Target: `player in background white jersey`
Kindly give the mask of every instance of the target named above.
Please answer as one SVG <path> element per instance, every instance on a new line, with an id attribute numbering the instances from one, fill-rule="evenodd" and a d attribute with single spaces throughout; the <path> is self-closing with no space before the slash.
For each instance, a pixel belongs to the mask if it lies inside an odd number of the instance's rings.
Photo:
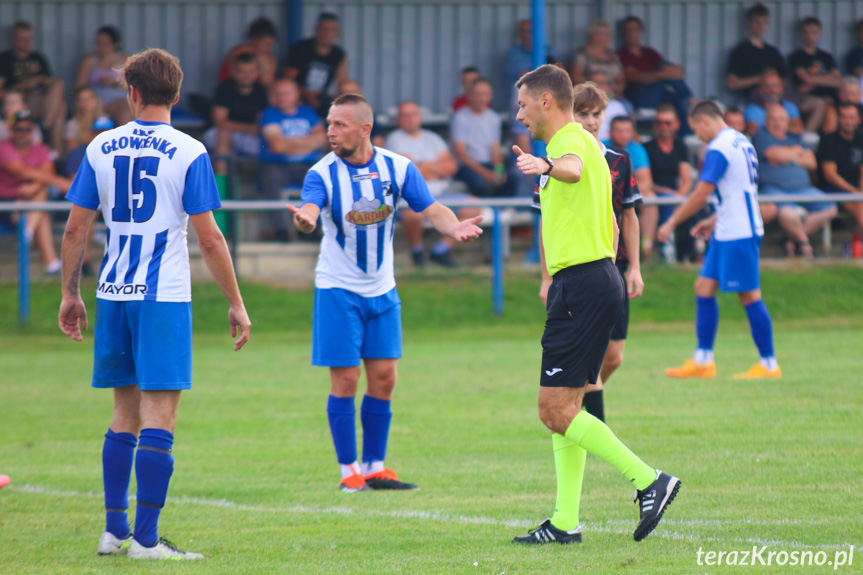
<path id="1" fill-rule="evenodd" d="M 396 381 L 397 360 L 401 357 L 401 308 L 393 273 L 393 226 L 399 199 L 404 198 L 412 210 L 426 217 L 438 231 L 459 241 L 472 241 L 480 236 L 481 215 L 459 222 L 452 210 L 434 201 L 417 167 L 405 157 L 373 146 L 370 139 L 374 113 L 366 100 L 358 94 L 344 94 L 335 99 L 329 111 L 327 133 L 332 152 L 311 168 L 304 181 L 301 207 L 288 206 L 301 233 L 312 232 L 320 215 L 324 233 L 316 269 L 312 365 L 330 367 L 331 388 L 327 409 L 329 422 L 342 477 L 339 488 L 346 493 L 374 489 L 414 489 L 418 486 L 401 481 L 384 463 L 392 414 L 391 402 Z M 361 409 L 363 436 L 362 466 L 358 462 L 355 422 L 355 399 L 362 362 L 366 369 L 367 386 Z"/>
<path id="2" fill-rule="evenodd" d="M 178 101 L 183 75 L 177 59 L 165 51 L 150 49 L 129 57 L 121 73 L 128 88 L 127 101 L 136 120 L 98 136 L 87 148 L 85 158 L 66 197 L 73 203 L 62 243 L 63 279 L 59 323 L 62 332 L 78 342 L 87 328 L 87 313 L 79 291 L 81 267 L 88 231 L 100 208 L 107 226 L 108 241 L 98 280 L 95 327 L 93 387 L 114 389 L 114 413 L 104 441 L 102 457 L 107 526 L 96 549 L 100 555 L 124 554 L 137 559 L 201 559 L 201 554 L 181 551 L 158 535 L 158 521 L 173 470 L 172 444 L 181 390 L 191 388 L 192 327 L 191 322 L 191 285 L 186 235 L 189 220 L 194 226 L 203 258 L 230 305 L 228 317 L 236 351 L 248 342 L 251 325 L 236 281 L 232 259 L 211 211 L 221 206 L 211 165 L 203 144 L 170 127 L 170 109 Z M 129 485 L 133 464 L 137 483 L 134 537 L 127 519 Z"/>
<path id="3" fill-rule="evenodd" d="M 716 290 L 736 293 L 747 314 L 753 339 L 762 359 L 746 372 L 733 375 L 737 379 L 777 378 L 782 375 L 774 353 L 772 320 L 761 295 L 759 265 L 760 244 L 764 231 L 757 200 L 758 164 L 756 151 L 746 137 L 725 124 L 719 107 L 712 101 L 702 101 L 690 110 L 689 122 L 696 136 L 709 145 L 699 183 L 687 200 L 657 232 L 657 242 L 662 243 L 679 223 L 696 214 L 712 194 L 716 200 L 716 214 L 693 228 L 692 233 L 706 237 L 713 228 L 712 238 L 700 275 L 695 284 L 697 348 L 692 359 L 686 361 L 683 366 L 665 370 L 670 377 L 693 378 L 715 377 L 716 372 L 713 351 L 719 318 Z"/>

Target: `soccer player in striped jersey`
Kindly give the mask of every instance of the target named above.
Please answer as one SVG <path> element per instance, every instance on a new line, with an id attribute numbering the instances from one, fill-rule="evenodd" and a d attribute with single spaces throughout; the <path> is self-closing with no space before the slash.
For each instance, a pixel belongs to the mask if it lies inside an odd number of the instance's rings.
<path id="1" fill-rule="evenodd" d="M 88 232 L 100 209 L 106 223 L 108 238 L 97 285 L 93 387 L 114 389 L 114 413 L 104 441 L 102 456 L 107 526 L 96 549 L 100 555 L 126 554 L 133 559 L 200 560 L 204 555 L 179 550 L 158 534 L 158 521 L 174 466 L 172 450 L 180 390 L 191 389 L 192 353 L 191 285 L 187 241 L 188 222 L 195 228 L 202 256 L 230 305 L 228 316 L 236 351 L 248 341 L 251 325 L 236 281 L 231 256 L 211 211 L 221 206 L 211 165 L 203 144 L 170 126 L 171 108 L 178 100 L 183 74 L 176 58 L 164 51 L 151 48 L 128 58 L 121 74 L 128 88 L 127 101 L 136 120 L 97 136 L 89 146 L 67 197 L 73 204 L 62 243 L 63 279 L 59 323 L 62 332 L 78 342 L 87 328 L 87 313 L 79 291 L 82 261 Z M 134 537 L 127 518 L 129 484 L 133 465 L 138 483 Z"/>
<path id="2" fill-rule="evenodd" d="M 625 152 L 608 148 L 598 139 L 598 133 L 604 119 L 608 98 L 605 92 L 592 82 L 585 82 L 573 88 L 573 113 L 575 121 L 596 138 L 610 170 L 612 183 L 612 205 L 621 235 L 615 264 L 627 288 L 627 297 L 612 332 L 597 382 L 586 385 L 583 403 L 585 410 L 604 422 L 603 383 L 607 381 L 622 362 L 629 321 L 629 299 L 636 298 L 642 295 L 644 285 L 640 270 L 639 238 L 640 234 L 639 222 L 634 208 L 643 202 L 629 157 Z M 547 269 L 543 266 L 540 296 L 545 304 L 548 290 L 552 281 Z M 534 192 L 532 210 L 541 215 L 540 195 L 538 188 Z"/>
<path id="3" fill-rule="evenodd" d="M 764 231 L 757 199 L 758 177 L 758 161 L 755 149 L 746 137 L 727 126 L 717 105 L 711 101 L 702 101 L 690 110 L 689 122 L 696 136 L 709 145 L 697 187 L 684 204 L 680 206 L 658 232 L 656 241 L 663 242 L 677 225 L 696 214 L 712 194 L 717 198 L 716 215 L 696 225 L 691 233 L 705 235 L 715 226 L 700 276 L 695 282 L 697 347 L 693 356 L 680 367 L 666 369 L 667 376 L 681 378 L 713 378 L 716 373 L 713 351 L 720 314 L 715 294 L 719 290 L 736 293 L 747 314 L 753 339 L 762 359 L 746 372 L 733 375 L 735 379 L 777 378 L 782 375 L 774 353 L 772 320 L 761 295 L 759 265 L 760 244 Z"/>
<path id="4" fill-rule="evenodd" d="M 384 463 L 392 415 L 391 402 L 396 381 L 397 359 L 402 356 L 400 305 L 393 273 L 393 229 L 398 202 L 402 197 L 414 212 L 421 213 L 440 232 L 462 242 L 479 238 L 481 215 L 460 222 L 452 211 L 434 200 L 417 167 L 406 158 L 371 144 L 370 135 L 373 125 L 373 108 L 358 94 L 342 94 L 329 107 L 327 135 L 332 151 L 310 169 L 305 179 L 299 208 L 290 205 L 296 227 L 306 234 L 314 230 L 320 215 L 324 234 L 316 270 L 312 357 L 312 365 L 330 367 L 331 389 L 326 409 L 341 475 L 340 489 L 347 493 L 372 489 L 414 489 L 418 486 L 401 481 Z M 355 421 L 355 400 L 362 362 L 366 369 L 367 388 L 361 407 L 363 446 L 361 466 L 358 460 Z"/>

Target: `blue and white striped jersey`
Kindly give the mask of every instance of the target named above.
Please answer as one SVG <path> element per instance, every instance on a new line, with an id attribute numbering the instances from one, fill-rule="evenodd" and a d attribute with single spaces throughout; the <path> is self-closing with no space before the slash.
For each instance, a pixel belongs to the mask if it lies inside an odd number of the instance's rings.
<path id="1" fill-rule="evenodd" d="M 117 301 L 137 300 L 183 302 L 191 301 L 191 286 L 187 240 L 188 216 L 213 210 L 221 206 L 210 161 L 203 144 L 167 124 L 155 122 L 134 121 L 99 135 L 87 147 L 86 154 L 66 198 L 79 206 L 94 210 L 101 209 L 107 228 L 107 242 L 98 280 L 97 297 Z"/>
<path id="2" fill-rule="evenodd" d="M 758 164 L 757 153 L 748 138 L 731 128 L 725 128 L 710 142 L 699 180 L 717 186 L 715 191 L 717 218 L 714 234 L 714 238 L 721 241 L 726 241 L 763 236 L 764 231 L 757 200 L 758 176 Z"/>
<path id="3" fill-rule="evenodd" d="M 339 288 L 351 291 L 365 297 L 374 297 L 385 294 L 395 287 L 392 240 L 396 209 L 400 198 L 404 198 L 413 211 L 421 212 L 434 203 L 426 183 L 416 166 L 408 159 L 392 152 L 376 147 L 372 159 L 364 165 L 355 165 L 347 162 L 331 152 L 312 167 L 306 175 L 301 196 L 303 204 L 312 203 L 320 207 L 324 234 L 316 270 L 316 288 Z"/>

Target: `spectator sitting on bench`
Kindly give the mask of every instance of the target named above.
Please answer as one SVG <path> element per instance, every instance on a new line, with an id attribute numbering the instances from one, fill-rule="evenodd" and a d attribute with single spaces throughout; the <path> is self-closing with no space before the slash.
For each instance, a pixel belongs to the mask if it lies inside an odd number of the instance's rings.
<path id="1" fill-rule="evenodd" d="M 816 155 L 804 147 L 801 136 L 789 132 L 789 121 L 786 109 L 781 104 L 770 104 L 768 108 L 765 128 L 754 135 L 752 141 L 758 156 L 759 197 L 766 198 L 779 194 L 804 195 L 825 195 L 822 191 L 812 185 L 809 173 L 817 168 Z M 835 217 L 837 212 L 836 204 L 828 201 L 799 203 L 782 201 L 773 206 L 762 203 L 762 217 L 766 223 L 778 216 L 779 225 L 789 234 L 783 242 L 783 248 L 787 256 L 793 256 L 798 252 L 806 259 L 813 258 L 813 251 L 808 236 L 822 227 Z M 807 213 L 802 221 L 799 211 L 802 207 Z"/>
<path id="2" fill-rule="evenodd" d="M 285 187 L 292 184 L 301 185 L 307 171 L 320 157 L 319 151 L 328 143 L 325 130 L 316 112 L 312 107 L 300 104 L 300 92 L 295 80 L 279 79 L 274 82 L 274 93 L 275 105 L 264 110 L 261 122 L 262 146 L 260 156 L 260 175 L 263 194 L 269 199 L 280 199 Z M 273 229 L 269 232 L 272 238 L 278 241 L 289 241 L 288 223 L 289 213 L 285 210 L 271 211 Z"/>
<path id="3" fill-rule="evenodd" d="M 446 143 L 441 137 L 433 132 L 422 129 L 422 119 L 420 109 L 415 101 L 404 101 L 398 107 L 397 123 L 398 129 L 389 134 L 384 145 L 386 149 L 406 157 L 414 163 L 426 181 L 430 192 L 435 199 L 444 204 L 451 200 L 474 199 L 469 194 L 448 192 L 447 188 L 451 183 L 451 177 L 457 172 L 457 164 Z M 400 211 L 403 229 L 410 246 L 413 263 L 417 266 L 424 266 L 424 254 L 422 240 L 425 223 L 424 217 L 406 207 Z M 448 237 L 444 237 L 432 248 L 430 261 L 446 267 L 456 267 L 450 251 L 455 241 Z M 480 214 L 479 208 L 462 208 L 454 210 L 460 220 L 472 218 Z"/>
<path id="4" fill-rule="evenodd" d="M 217 86 L 212 113 L 213 127 L 204 134 L 204 143 L 220 157 L 234 154 L 257 157 L 261 148 L 261 141 L 259 137 L 259 122 L 261 114 L 269 105 L 266 89 L 258 80 L 259 71 L 255 57 L 250 54 L 240 54 L 235 60 L 233 76 Z M 214 162 L 214 171 L 217 176 L 227 174 L 227 162 L 221 157 Z"/>
<path id="5" fill-rule="evenodd" d="M 860 129 L 861 123 L 861 115 L 858 105 L 850 103 L 844 103 L 839 106 L 837 131 L 822 138 L 818 150 L 818 162 L 821 186 L 824 191 L 831 193 L 863 194 L 863 133 Z M 860 229 L 863 230 L 863 202 L 848 202 L 841 205 L 843 209 L 854 216 Z"/>
<path id="6" fill-rule="evenodd" d="M 99 99 L 104 110 L 118 126 L 134 120 L 126 98 L 127 94 L 126 87 L 123 85 L 119 70 L 129 57 L 128 53 L 120 50 L 121 38 L 120 30 L 112 26 L 102 26 L 97 31 L 95 39 L 95 52 L 86 55 L 80 60 L 76 82 L 76 89 L 90 88 Z"/>
<path id="7" fill-rule="evenodd" d="M 58 153 L 62 150 L 64 122 L 67 108 L 64 93 L 64 82 L 51 76 L 48 62 L 42 54 L 32 50 L 34 35 L 33 25 L 25 21 L 19 21 L 12 25 L 12 48 L 0 54 L 0 94 L 13 89 L 19 91 L 24 95 L 26 107 L 32 112 L 32 117 L 41 122 L 46 131 L 51 148 Z"/>
<path id="8" fill-rule="evenodd" d="M 800 24 L 801 47 L 789 55 L 788 62 L 791 74 L 792 85 L 801 114 L 805 117 L 805 129 L 810 132 L 819 132 L 824 121 L 827 106 L 836 99 L 838 89 L 842 81 L 841 73 L 832 54 L 820 48 L 818 42 L 821 36 L 821 23 L 818 18 L 810 16 L 803 19 Z"/>
<path id="9" fill-rule="evenodd" d="M 863 104 L 860 103 L 861 97 L 861 90 L 858 78 L 851 76 L 847 76 L 843 80 L 838 92 L 838 101 L 836 105 L 831 104 L 827 109 L 823 126 L 821 131 L 822 136 L 836 132 L 838 128 L 838 108 L 845 104 L 850 104 L 855 105 L 860 113 L 861 118 L 863 118 Z"/>
<path id="10" fill-rule="evenodd" d="M 737 131 L 744 135 L 747 135 L 746 130 L 746 123 L 743 111 L 740 107 L 735 106 L 731 106 L 726 109 L 724 116 L 724 119 L 727 125 Z"/>
<path id="11" fill-rule="evenodd" d="M 612 119 L 609 139 L 602 142 L 607 146 L 628 154 L 630 159 L 634 174 L 643 198 L 654 198 L 655 194 L 649 158 L 644 146 L 634 140 L 635 130 L 632 118 L 628 116 L 619 116 Z M 657 205 L 642 205 L 639 209 L 639 219 L 641 231 L 641 250 L 645 257 L 649 257 L 652 253 L 653 243 L 658 225 L 659 211 Z"/>
<path id="12" fill-rule="evenodd" d="M 28 109 L 17 113 L 12 124 L 10 140 L 0 142 L 0 200 L 7 202 L 19 200 L 39 202 L 49 200 L 48 185 L 57 186 L 64 194 L 69 188 L 72 181 L 56 176 L 50 150 L 45 144 L 32 142 L 32 133 L 36 126 L 35 120 Z M 26 237 L 28 242 L 34 240 L 42 255 L 46 274 L 51 275 L 59 275 L 61 267 L 53 242 L 50 221 L 50 214 L 46 212 L 28 212 L 27 217 Z M 17 216 L 3 212 L 0 217 L 7 219 L 4 223 L 17 225 Z"/>
<path id="13" fill-rule="evenodd" d="M 3 105 L 2 110 L 3 120 L 0 124 L 0 140 L 8 140 L 11 136 L 11 127 L 17 113 L 27 109 L 23 93 L 16 90 L 12 90 L 5 93 L 3 100 Z M 38 124 L 32 132 L 32 143 L 43 143 L 43 134 Z"/>
<path id="14" fill-rule="evenodd" d="M 234 46 L 223 59 L 219 69 L 218 82 L 223 82 L 231 77 L 232 70 L 238 56 L 242 54 L 251 54 L 255 59 L 259 72 L 259 80 L 271 94 L 273 88 L 278 64 L 277 57 L 272 53 L 277 40 L 277 30 L 275 24 L 268 18 L 261 16 L 249 23 L 246 32 L 246 39 L 245 43 Z"/>
<path id="15" fill-rule="evenodd" d="M 617 53 L 624 67 L 624 74 L 626 82 L 625 97 L 637 108 L 655 108 L 664 103 L 673 105 L 679 118 L 688 118 L 689 100 L 692 95 L 691 91 L 683 79 L 683 70 L 681 65 L 668 62 L 657 50 L 643 45 L 644 31 L 644 23 L 638 16 L 630 15 L 623 20 L 622 26 L 625 45 L 619 49 Z M 681 136 L 691 133 L 687 125 L 682 125 Z"/>
<path id="16" fill-rule="evenodd" d="M 468 187 L 471 194 L 478 197 L 511 197 L 515 191 L 513 180 L 508 173 L 501 145 L 502 131 L 502 121 L 499 115 L 488 107 L 493 97 L 491 82 L 487 79 L 481 77 L 474 81 L 468 94 L 469 104 L 454 114 L 451 120 L 450 136 L 454 153 L 459 163 L 456 179 L 463 181 Z"/>
<path id="17" fill-rule="evenodd" d="M 762 74 L 755 98 L 755 102 L 748 104 L 743 111 L 747 124 L 747 133 L 751 138 L 760 129 L 764 127 L 767 114 L 767 107 L 772 104 L 780 104 L 785 108 L 790 121 L 789 131 L 794 134 L 801 135 L 803 131 L 803 125 L 798 107 L 792 102 L 783 99 L 784 81 L 776 70 L 768 69 Z"/>

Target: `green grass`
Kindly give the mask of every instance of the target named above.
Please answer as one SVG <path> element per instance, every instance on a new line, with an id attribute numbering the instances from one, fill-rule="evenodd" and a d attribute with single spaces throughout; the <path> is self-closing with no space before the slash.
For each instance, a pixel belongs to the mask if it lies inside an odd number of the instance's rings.
<path id="1" fill-rule="evenodd" d="M 777 551 L 825 551 L 831 561 L 837 546 L 862 545 L 860 414 L 863 408 L 860 350 L 863 309 L 860 268 L 838 267 L 799 273 L 764 272 L 763 289 L 775 321 L 776 345 L 784 376 L 779 382 L 733 382 L 731 373 L 744 370 L 756 359 L 744 314 L 733 297 L 721 296 L 722 321 L 717 346 L 719 376 L 710 382 L 666 379 L 662 368 L 679 363 L 693 348 L 692 271 L 657 268 L 646 273 L 647 295 L 633 304 L 633 321 L 624 364 L 605 392 L 610 427 L 647 462 L 681 476 L 685 487 L 654 535 L 638 545 L 630 538 L 637 512 L 628 483 L 604 462 L 589 457 L 582 502 L 585 542 L 581 547 L 516 548 L 508 540 L 552 513 L 555 484 L 550 441 L 535 412 L 543 314 L 532 275 L 510 274 L 505 316 L 491 317 L 487 275 L 466 273 L 408 274 L 400 279 L 405 337 L 388 463 L 423 489 L 410 493 L 340 494 L 324 408 L 328 384 L 327 371 L 309 366 L 312 293 L 247 283 L 242 287 L 254 323 L 252 343 L 238 354 L 231 353 L 223 302 L 212 284 L 195 285 L 195 389 L 184 396 L 177 429 L 176 470 L 160 530 L 182 546 L 209 556 L 203 563 L 174 566 L 133 563 L 121 557 L 97 558 L 94 545 L 102 529 L 100 449 L 111 410 L 110 393 L 88 388 L 93 336 L 80 345 L 64 339 L 56 328 L 57 284 L 34 284 L 32 322 L 26 329 L 15 324 L 15 285 L 0 285 L 0 365 L 5 376 L 0 411 L 0 470 L 14 479 L 0 494 L 0 574 L 146 573 L 508 573 L 766 573 L 825 572 L 833 567 L 713 567 L 696 565 L 697 550 L 745 550 L 762 543 Z M 854 564 L 838 572 L 861 573 L 863 552 L 857 549 Z"/>

